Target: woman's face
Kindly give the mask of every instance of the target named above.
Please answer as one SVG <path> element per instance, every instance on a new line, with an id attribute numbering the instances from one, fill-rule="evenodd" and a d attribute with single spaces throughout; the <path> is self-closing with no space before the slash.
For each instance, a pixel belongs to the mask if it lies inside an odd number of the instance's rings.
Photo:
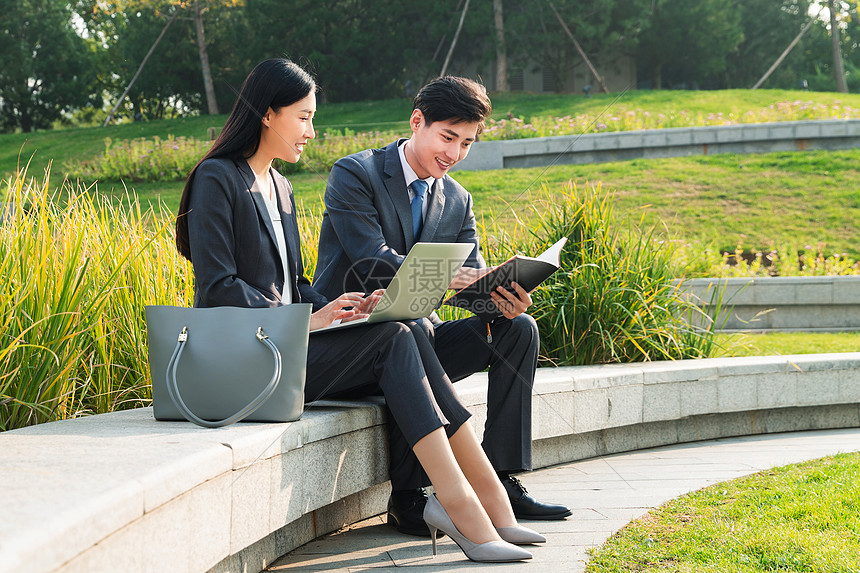
<path id="1" fill-rule="evenodd" d="M 282 107 L 276 112 L 270 107 L 263 120 L 260 149 L 264 149 L 272 156 L 291 163 L 297 162 L 307 141 L 315 137 L 313 126 L 313 119 L 316 109 L 316 100 L 315 95 L 312 91 L 304 98 L 291 105 Z"/>

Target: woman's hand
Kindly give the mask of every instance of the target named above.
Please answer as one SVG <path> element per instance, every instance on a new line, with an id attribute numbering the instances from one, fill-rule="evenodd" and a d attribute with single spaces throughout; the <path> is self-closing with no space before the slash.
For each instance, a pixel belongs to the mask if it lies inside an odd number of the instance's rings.
<path id="1" fill-rule="evenodd" d="M 377 305 L 385 291 L 385 289 L 378 289 L 369 295 L 363 298 L 361 303 L 354 309 L 358 312 L 358 316 L 351 317 L 343 320 L 344 323 L 370 314 Z"/>
<path id="2" fill-rule="evenodd" d="M 363 305 L 367 305 L 366 299 L 362 292 L 349 292 L 341 295 L 316 312 L 311 315 L 310 328 L 311 331 L 326 327 L 330 325 L 336 320 L 353 320 L 367 316 L 369 312 L 359 312 Z M 349 310 L 345 310 L 346 307 L 353 307 Z"/>

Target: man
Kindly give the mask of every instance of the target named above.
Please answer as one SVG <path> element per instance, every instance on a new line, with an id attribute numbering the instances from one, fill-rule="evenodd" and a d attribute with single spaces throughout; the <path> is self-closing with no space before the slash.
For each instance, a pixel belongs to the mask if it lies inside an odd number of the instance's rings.
<path id="1" fill-rule="evenodd" d="M 461 242 L 474 244 L 473 251 L 452 282 L 451 288 L 462 288 L 487 271 L 480 251 L 471 195 L 447 173 L 468 154 L 492 109 L 484 87 L 468 79 L 448 76 L 434 80 L 417 92 L 410 120 L 411 138 L 395 141 L 383 149 L 367 150 L 338 160 L 328 178 L 314 287 L 329 298 L 348 291 L 371 291 L 386 286 L 415 242 Z M 418 321 L 415 327 L 430 339 L 444 369 L 454 382 L 489 367 L 488 416 L 482 445 L 508 492 L 516 517 L 523 519 L 563 519 L 572 513 L 564 506 L 537 502 L 511 474 L 531 469 L 531 397 L 539 343 L 536 323 L 525 311 L 531 303 L 530 295 L 514 282 L 514 294 L 503 288 L 491 294 L 503 317 L 486 324 L 476 317 L 444 322 L 433 315 L 430 320 Z M 422 516 L 426 497 L 423 487 L 430 484 L 407 444 L 394 434 L 390 441 L 392 490 L 387 521 L 405 534 L 428 535 Z"/>

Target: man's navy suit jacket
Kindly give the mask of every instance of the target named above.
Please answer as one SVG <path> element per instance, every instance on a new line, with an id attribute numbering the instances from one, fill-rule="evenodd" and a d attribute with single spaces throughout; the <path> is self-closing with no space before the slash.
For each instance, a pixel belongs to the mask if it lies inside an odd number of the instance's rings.
<path id="1" fill-rule="evenodd" d="M 386 287 L 417 239 L 413 236 L 411 208 L 397 146 L 401 141 L 395 141 L 384 148 L 363 151 L 340 159 L 331 170 L 325 194 L 325 212 L 322 224 L 313 287 L 330 300 L 345 292 L 356 291 L 371 292 L 376 289 Z M 445 242 L 472 243 L 475 247 L 464 265 L 479 268 L 486 267 L 480 251 L 471 195 L 450 176 L 446 175 L 434 183 L 419 240 L 423 242 Z"/>

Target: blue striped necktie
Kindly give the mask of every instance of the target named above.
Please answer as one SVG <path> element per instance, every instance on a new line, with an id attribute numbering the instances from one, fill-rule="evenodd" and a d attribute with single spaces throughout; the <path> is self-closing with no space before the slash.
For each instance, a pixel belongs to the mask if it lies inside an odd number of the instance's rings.
<path id="1" fill-rule="evenodd" d="M 429 187 L 426 181 L 418 179 L 413 182 L 410 186 L 414 194 L 411 204 L 412 221 L 413 229 L 413 237 L 415 242 L 418 242 L 423 225 L 423 204 L 424 196 Z"/>

